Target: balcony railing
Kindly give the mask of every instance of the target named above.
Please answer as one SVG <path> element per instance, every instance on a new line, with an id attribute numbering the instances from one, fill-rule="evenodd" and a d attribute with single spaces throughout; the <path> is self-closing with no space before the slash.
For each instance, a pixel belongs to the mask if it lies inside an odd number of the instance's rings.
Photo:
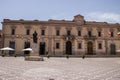
<path id="1" fill-rule="evenodd" d="M 93 35 L 91 36 L 86 35 L 85 34 L 84 39 L 96 39 L 97 37 Z"/>
<path id="2" fill-rule="evenodd" d="M 64 35 L 62 36 L 64 40 L 73 40 L 77 37 L 74 35 Z"/>

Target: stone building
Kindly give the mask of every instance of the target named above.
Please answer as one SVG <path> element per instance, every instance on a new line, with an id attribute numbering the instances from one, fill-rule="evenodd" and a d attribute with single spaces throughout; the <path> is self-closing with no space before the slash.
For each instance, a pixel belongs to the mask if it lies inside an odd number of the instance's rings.
<path id="1" fill-rule="evenodd" d="M 3 41 L 2 34 L 2 30 L 0 30 L 0 48 L 4 47 L 3 46 Z"/>
<path id="2" fill-rule="evenodd" d="M 17 54 L 27 54 L 30 52 L 25 52 L 23 53 L 21 50 L 25 48 L 32 47 L 32 45 L 33 39 L 32 39 L 34 31 L 36 31 L 38 35 L 37 34 L 38 41 L 37 46 L 38 44 L 38 51 L 40 55 L 46 55 L 46 53 L 47 53 L 54 56 L 60 56 L 68 54 L 69 55 L 79 56 L 80 55 L 94 55 L 98 56 L 115 55 L 119 55 L 119 53 L 116 53 L 116 50 L 120 49 L 120 37 L 116 35 L 118 34 L 117 33 L 120 28 L 120 24 L 116 23 L 117 24 L 112 24 L 105 22 L 86 21 L 84 20 L 84 16 L 80 15 L 76 15 L 73 20 L 53 20 L 51 19 L 47 21 L 31 20 L 22 20 L 24 19 L 16 20 L 4 19 L 2 23 L 3 35 L 4 43 L 4 47 L 8 46 L 15 49 L 15 51 Z M 8 55 L 12 55 L 14 51 L 10 51 Z"/>

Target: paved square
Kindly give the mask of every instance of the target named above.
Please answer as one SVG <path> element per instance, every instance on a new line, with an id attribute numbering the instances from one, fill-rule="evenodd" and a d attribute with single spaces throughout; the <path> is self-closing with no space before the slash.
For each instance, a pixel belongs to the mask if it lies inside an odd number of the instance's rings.
<path id="1" fill-rule="evenodd" d="M 120 80 L 120 58 L 87 58 L 83 59 L 79 58 L 72 58 L 68 59 L 64 58 L 51 58 L 49 59 L 45 58 L 44 57 L 45 61 L 24 61 L 24 58 L 22 57 L 0 57 L 0 80 Z"/>

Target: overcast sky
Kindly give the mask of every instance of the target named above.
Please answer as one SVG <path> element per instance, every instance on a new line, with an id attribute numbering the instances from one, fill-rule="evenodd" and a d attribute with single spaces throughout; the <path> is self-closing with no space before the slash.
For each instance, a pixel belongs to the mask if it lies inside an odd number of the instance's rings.
<path id="1" fill-rule="evenodd" d="M 0 22 L 2 22 L 4 18 L 5 19 L 14 19 L 18 20 L 20 19 L 29 20 L 33 20 L 37 19 L 40 20 L 57 19 L 62 20 L 60 19 L 72 20 L 74 15 L 80 14 L 84 16 L 86 21 L 98 21 L 105 22 L 116 23 L 120 23 L 120 0 L 0 0 Z M 0 23 L 0 28 L 1 30 L 2 26 Z"/>

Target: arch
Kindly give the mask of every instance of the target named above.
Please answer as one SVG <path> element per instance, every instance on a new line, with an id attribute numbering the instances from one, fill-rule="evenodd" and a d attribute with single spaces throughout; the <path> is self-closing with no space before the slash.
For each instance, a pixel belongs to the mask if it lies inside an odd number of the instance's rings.
<path id="1" fill-rule="evenodd" d="M 93 55 L 93 43 L 91 41 L 87 43 L 87 55 Z"/>

